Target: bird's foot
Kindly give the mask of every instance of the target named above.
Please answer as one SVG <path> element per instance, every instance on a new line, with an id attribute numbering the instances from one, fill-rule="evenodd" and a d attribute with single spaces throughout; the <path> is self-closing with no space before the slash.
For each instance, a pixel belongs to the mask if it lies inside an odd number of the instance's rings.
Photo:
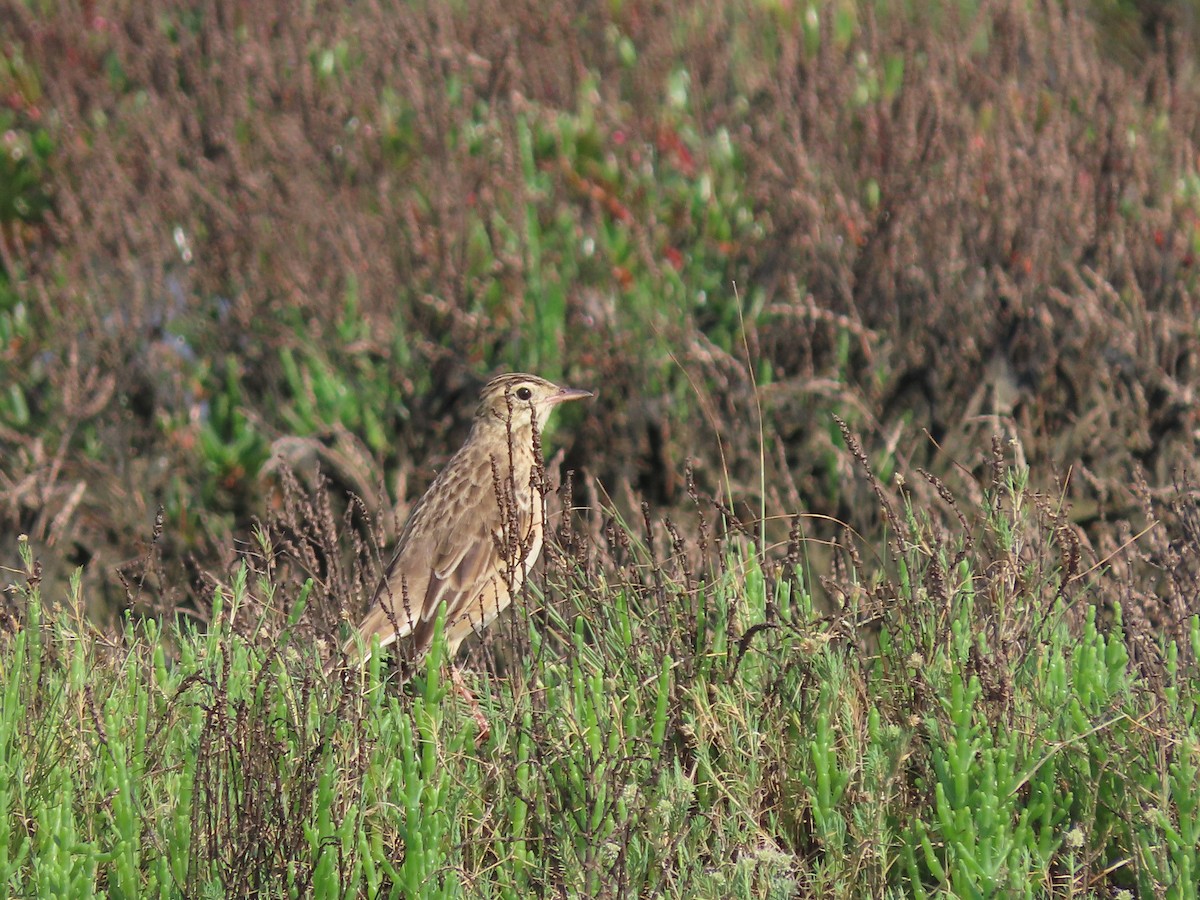
<path id="1" fill-rule="evenodd" d="M 490 737 L 491 729 L 490 723 L 474 695 L 466 685 L 461 671 L 457 666 L 452 664 L 451 669 L 452 681 L 456 690 L 468 704 L 478 729 L 476 737 L 476 748 L 482 747 Z"/>

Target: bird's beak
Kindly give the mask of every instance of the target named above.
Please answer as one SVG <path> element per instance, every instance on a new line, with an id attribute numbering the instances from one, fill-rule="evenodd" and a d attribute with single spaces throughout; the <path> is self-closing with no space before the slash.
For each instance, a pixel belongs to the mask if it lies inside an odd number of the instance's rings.
<path id="1" fill-rule="evenodd" d="M 593 396 L 592 392 L 584 390 L 564 387 L 560 387 L 557 393 L 548 398 L 550 403 L 554 405 L 565 402 L 589 398 Z"/>

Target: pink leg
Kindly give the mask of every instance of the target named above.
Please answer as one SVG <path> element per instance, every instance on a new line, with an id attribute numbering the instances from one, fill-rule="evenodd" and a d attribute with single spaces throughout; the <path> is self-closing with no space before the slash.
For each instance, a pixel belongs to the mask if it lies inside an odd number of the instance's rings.
<path id="1" fill-rule="evenodd" d="M 490 724 L 473 694 L 465 684 L 461 671 L 456 665 L 451 664 L 452 681 L 456 690 L 468 704 L 478 727 L 478 733 L 476 739 L 477 747 L 485 743 L 490 736 Z"/>

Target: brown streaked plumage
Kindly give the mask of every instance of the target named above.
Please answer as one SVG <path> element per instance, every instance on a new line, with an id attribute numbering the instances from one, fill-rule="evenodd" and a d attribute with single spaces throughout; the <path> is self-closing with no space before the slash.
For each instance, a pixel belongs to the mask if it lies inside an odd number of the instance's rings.
<path id="1" fill-rule="evenodd" d="M 384 648 L 396 643 L 408 670 L 429 650 L 439 609 L 446 605 L 445 632 L 451 661 L 465 637 L 488 626 L 511 602 L 541 552 L 545 511 L 542 494 L 536 483 L 535 432 L 540 434 L 558 403 L 590 397 L 590 392 L 562 387 L 530 374 L 505 374 L 492 379 L 483 388 L 471 431 L 466 441 L 413 508 L 368 613 L 345 649 L 353 659 L 360 640 L 367 654 L 376 634 Z"/>

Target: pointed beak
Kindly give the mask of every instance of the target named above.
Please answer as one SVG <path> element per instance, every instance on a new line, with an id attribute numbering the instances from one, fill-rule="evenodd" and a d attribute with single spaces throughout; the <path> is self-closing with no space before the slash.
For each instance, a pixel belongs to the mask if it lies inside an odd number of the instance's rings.
<path id="1" fill-rule="evenodd" d="M 549 401 L 552 405 L 556 405 L 565 402 L 590 398 L 593 396 L 592 392 L 584 390 L 565 387 L 560 387 L 557 393 L 550 397 Z"/>

